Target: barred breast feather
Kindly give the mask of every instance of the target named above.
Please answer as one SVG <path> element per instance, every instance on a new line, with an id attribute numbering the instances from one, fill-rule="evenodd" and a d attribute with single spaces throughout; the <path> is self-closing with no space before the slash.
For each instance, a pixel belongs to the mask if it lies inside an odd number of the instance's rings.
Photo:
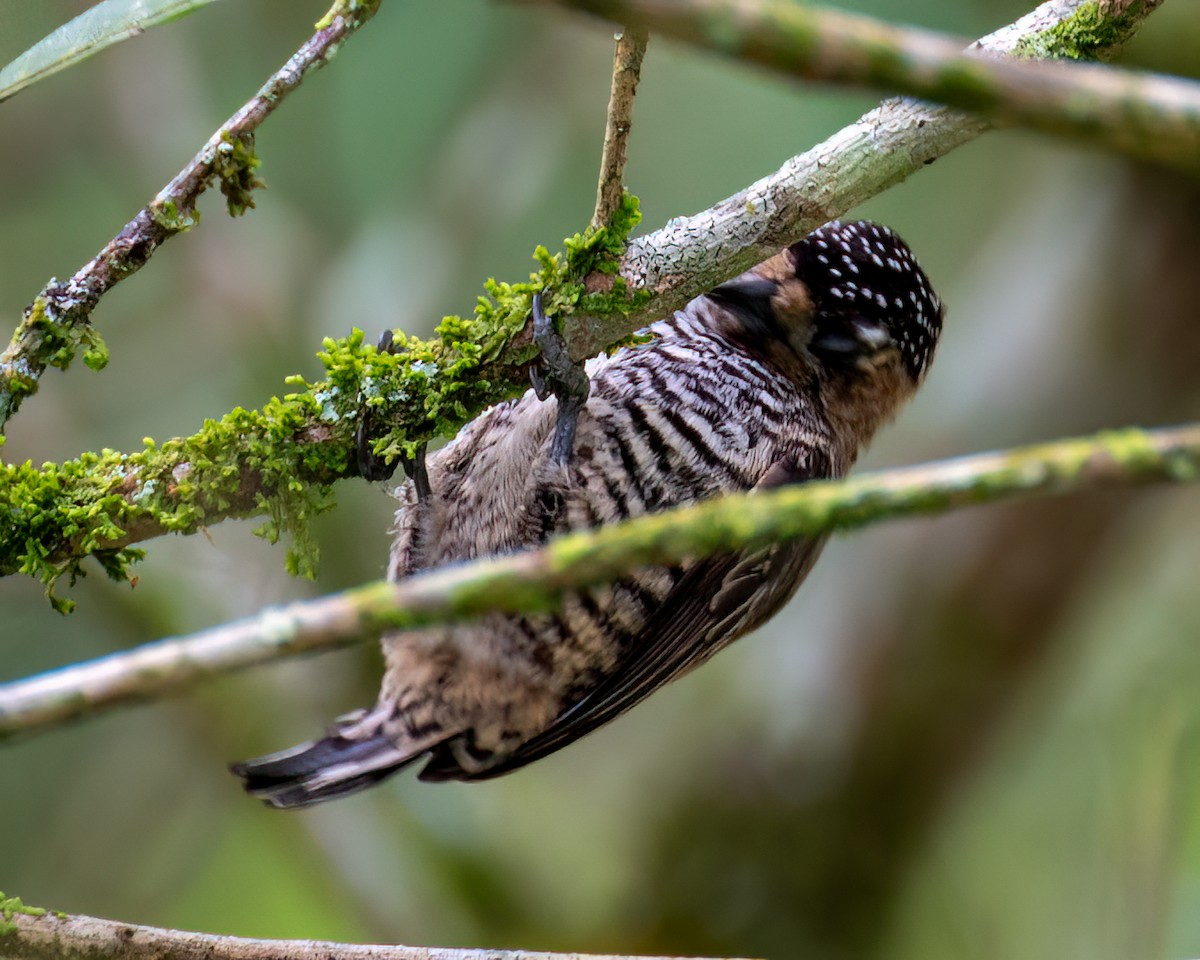
<path id="1" fill-rule="evenodd" d="M 565 469 L 548 461 L 548 440 L 554 421 L 554 402 L 541 402 L 532 394 L 484 413 L 429 463 L 433 501 L 419 507 L 410 485 L 403 490 L 390 576 L 397 579 L 417 570 L 532 546 L 560 531 L 592 527 L 728 492 L 753 489 L 776 464 L 787 463 L 792 479 L 838 476 L 848 468 L 855 451 L 838 447 L 801 389 L 761 361 L 714 334 L 704 315 L 720 308 L 700 299 L 653 331 L 657 339 L 588 364 L 591 393 L 578 427 L 573 458 Z M 470 671 L 455 655 L 465 646 L 482 659 L 478 684 L 463 685 L 463 694 L 483 704 L 498 696 L 507 706 L 503 723 L 472 730 L 436 749 L 423 778 L 480 778 L 506 772 L 549 752 L 628 708 L 655 688 L 712 654 L 781 605 L 793 591 L 818 544 L 784 547 L 753 558 L 731 558 L 640 571 L 615 585 L 570 596 L 560 614 L 525 617 L 492 616 L 470 627 L 397 636 L 385 642 L 393 702 L 422 701 L 425 678 L 412 678 L 432 645 L 454 652 L 458 678 Z M 767 583 L 787 570 L 786 588 L 773 591 L 756 605 L 740 603 L 751 584 Z M 418 726 L 443 724 L 459 707 L 425 701 Z"/>

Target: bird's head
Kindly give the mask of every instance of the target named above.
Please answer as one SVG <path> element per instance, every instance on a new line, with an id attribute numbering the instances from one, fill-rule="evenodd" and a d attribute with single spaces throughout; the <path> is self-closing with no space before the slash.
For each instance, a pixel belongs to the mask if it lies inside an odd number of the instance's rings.
<path id="1" fill-rule="evenodd" d="M 832 221 L 736 279 L 715 288 L 707 296 L 726 310 L 740 329 L 739 339 L 754 347 L 787 372 L 805 380 L 815 376 L 835 394 L 848 392 L 865 401 L 872 390 L 885 394 L 890 406 L 907 397 L 923 379 L 934 353 L 942 326 L 943 306 L 906 243 L 889 228 L 865 221 L 846 223 Z"/>

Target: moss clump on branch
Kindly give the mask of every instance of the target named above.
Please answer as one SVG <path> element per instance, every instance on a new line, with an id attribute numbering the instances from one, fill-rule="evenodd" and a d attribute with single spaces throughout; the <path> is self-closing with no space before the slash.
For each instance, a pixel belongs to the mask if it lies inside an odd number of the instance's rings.
<path id="1" fill-rule="evenodd" d="M 391 426 L 372 445 L 376 456 L 412 456 L 417 446 L 435 436 L 452 435 L 464 422 L 488 406 L 521 394 L 527 387 L 525 369 L 539 353 L 531 338 L 518 346 L 514 341 L 529 319 L 533 293 L 544 290 L 544 308 L 550 316 L 576 314 L 588 317 L 625 317 L 651 296 L 644 290 L 631 291 L 616 273 L 630 233 L 641 220 L 637 198 L 627 194 L 609 225 L 567 238 L 562 253 L 551 254 L 542 246 L 533 253 L 539 267 L 526 282 L 510 283 L 489 279 L 471 317 L 445 316 L 429 341 L 396 332 L 392 354 L 363 349 L 361 333 L 345 340 L 326 340 L 321 358 L 329 374 L 329 398 L 345 396 L 348 391 L 360 392 L 367 408 L 388 411 Z M 604 291 L 589 290 L 588 278 L 605 277 Z M 419 399 L 419 409 L 408 405 Z"/>
<path id="2" fill-rule="evenodd" d="M 154 200 L 147 209 L 154 223 L 168 233 L 172 235 L 189 230 L 200 222 L 200 212 L 193 207 L 182 211 L 173 199 Z"/>
<path id="3" fill-rule="evenodd" d="M 103 369 L 108 360 L 107 348 L 98 332 L 90 324 L 65 323 L 55 315 L 46 295 L 41 295 L 29 306 L 11 339 L 8 354 L 16 355 L 27 354 L 35 358 L 35 363 L 15 363 L 6 369 L 7 376 L 0 378 L 0 395 L 7 407 L 0 422 L 6 420 L 25 398 L 36 392 L 38 376 L 47 365 L 66 370 L 80 347 L 84 347 L 84 363 L 93 370 Z"/>
<path id="4" fill-rule="evenodd" d="M 15 932 L 17 928 L 15 924 L 11 922 L 14 915 L 19 914 L 36 917 L 46 915 L 48 911 L 42 908 L 25 905 L 19 897 L 7 897 L 0 891 L 0 933 L 1 937 Z"/>
<path id="5" fill-rule="evenodd" d="M 262 162 L 254 150 L 254 133 L 242 133 L 236 136 L 224 130 L 212 162 L 213 173 L 218 179 L 230 216 L 238 216 L 255 207 L 253 191 L 265 187 L 265 183 L 255 174 Z"/>
<path id="6" fill-rule="evenodd" d="M 296 394 L 271 400 L 260 413 L 236 409 L 220 420 L 208 420 L 197 434 L 158 445 L 147 439 L 142 450 L 131 454 L 110 450 L 86 453 L 74 460 L 35 468 L 30 462 L 0 465 L 0 573 L 24 572 L 45 584 L 52 604 L 61 612 L 70 612 L 73 603 L 54 596 L 54 586 L 65 577 L 72 583 L 82 574 L 81 560 L 92 555 L 112 580 L 130 580 L 129 566 L 141 558 L 143 552 L 128 545 L 143 531 L 189 533 L 233 513 L 266 514 L 269 519 L 259 533 L 274 541 L 286 529 L 295 539 L 287 561 L 292 572 L 310 575 L 315 571 L 315 548 L 307 534 L 310 518 L 332 506 L 328 483 L 346 472 L 346 446 L 323 444 L 315 428 L 317 404 L 311 396 Z"/>
<path id="7" fill-rule="evenodd" d="M 1130 3 L 1122 14 L 1115 14 L 1099 1 L 1082 5 L 1070 16 L 1044 30 L 1022 38 L 1014 47 L 1013 55 L 1019 58 L 1034 59 L 1065 59 L 1091 61 L 1107 59 L 1133 36 L 1144 18 L 1146 1 Z"/>
<path id="8" fill-rule="evenodd" d="M 66 369 L 76 353 L 77 341 L 71 334 L 71 330 L 64 331 L 63 327 L 51 314 L 48 302 L 44 296 L 39 296 L 27 310 L 20 326 L 13 336 L 13 342 L 29 337 L 38 340 L 38 355 L 46 365 Z"/>
<path id="9" fill-rule="evenodd" d="M 0 424 L 7 421 L 25 399 L 37 391 L 38 377 L 47 365 L 66 370 L 80 347 L 84 347 L 84 362 L 91 370 L 102 370 L 108 361 L 108 350 L 101 336 L 89 323 L 65 323 L 53 315 L 48 299 L 44 295 L 38 297 L 26 311 L 12 338 L 4 356 L 17 358 L 14 362 L 6 364 L 0 377 Z M 33 361 L 21 359 L 23 355 L 31 356 Z M 0 434 L 0 446 L 5 441 Z"/>
<path id="10" fill-rule="evenodd" d="M 105 450 L 59 464 L 0 464 L 0 574 L 24 573 L 42 581 L 55 608 L 68 613 L 74 604 L 53 594 L 63 577 L 72 582 L 83 573 L 82 560 L 93 555 L 109 577 L 130 581 L 130 568 L 143 554 L 130 544 L 165 533 L 189 534 L 229 516 L 266 516 L 257 533 L 272 542 L 289 534 L 288 568 L 293 574 L 315 577 L 318 551 L 309 529 L 312 518 L 334 506 L 331 483 L 355 474 L 355 426 L 368 408 L 383 427 L 373 445 L 379 456 L 412 455 L 416 446 L 438 435 L 449 435 L 485 407 L 518 394 L 526 388 L 526 371 L 538 352 L 531 340 L 514 341 L 526 324 L 534 291 L 546 290 L 548 313 L 626 314 L 644 301 L 644 293 L 630 294 L 615 272 L 629 233 L 639 220 L 637 198 L 627 197 L 611 226 L 567 239 L 563 253 L 535 252 L 539 268 L 526 283 L 509 284 L 490 280 L 471 317 L 447 316 L 428 340 L 397 334 L 395 352 L 379 352 L 357 328 L 346 338 L 325 340 L 320 355 L 326 378 L 313 384 L 294 376 L 287 383 L 303 389 L 269 401 L 260 412 L 238 408 L 219 420 L 208 420 L 197 434 L 159 444 L 147 438 L 142 450 L 132 453 Z M 598 275 L 614 278 L 605 292 L 590 292 L 585 281 Z"/>

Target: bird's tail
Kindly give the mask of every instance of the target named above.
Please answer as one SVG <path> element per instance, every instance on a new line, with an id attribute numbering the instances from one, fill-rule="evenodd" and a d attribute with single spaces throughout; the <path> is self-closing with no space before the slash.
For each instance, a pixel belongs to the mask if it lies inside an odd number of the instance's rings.
<path id="1" fill-rule="evenodd" d="M 277 753 L 231 765 L 230 771 L 241 780 L 247 792 L 275 808 L 297 808 L 349 795 L 374 785 L 419 758 L 448 737 L 441 732 L 427 741 L 415 742 L 398 739 L 394 732 L 385 735 L 377 710 L 370 713 L 364 710 L 351 714 L 335 723 L 326 736 Z"/>

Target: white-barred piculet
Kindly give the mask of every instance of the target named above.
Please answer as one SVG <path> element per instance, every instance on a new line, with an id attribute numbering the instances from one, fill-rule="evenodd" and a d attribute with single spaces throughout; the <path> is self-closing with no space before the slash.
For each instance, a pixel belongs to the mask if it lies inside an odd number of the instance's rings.
<path id="1" fill-rule="evenodd" d="M 400 487 L 389 575 L 395 581 L 427 568 L 534 547 L 558 532 L 594 527 L 719 495 L 843 476 L 879 426 L 890 420 L 921 383 L 935 350 L 944 317 L 941 303 L 908 247 L 892 230 L 869 222 L 831 223 L 649 328 L 649 340 L 588 361 L 584 383 L 535 303 L 535 322 L 555 396 L 544 388 L 486 410 L 440 451 L 406 464 L 409 480 Z M 555 613 L 490 615 L 467 624 L 383 636 L 386 670 L 377 704 L 337 720 L 323 739 L 232 767 L 249 792 L 275 807 L 297 807 L 357 792 L 420 760 L 422 780 L 481 780 L 509 772 L 559 749 L 622 713 L 771 617 L 793 595 L 824 545 L 820 538 L 640 570 L 609 586 L 577 591 Z M 375 470 L 366 454 L 362 472 Z"/>

